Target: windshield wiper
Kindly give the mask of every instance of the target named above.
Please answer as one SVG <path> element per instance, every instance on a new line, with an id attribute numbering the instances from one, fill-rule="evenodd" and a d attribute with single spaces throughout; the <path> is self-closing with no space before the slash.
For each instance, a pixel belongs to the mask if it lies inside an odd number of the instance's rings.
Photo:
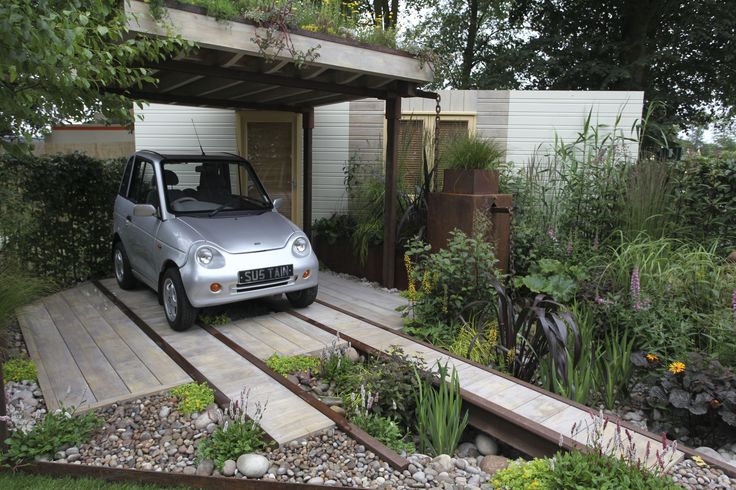
<path id="1" fill-rule="evenodd" d="M 209 217 L 213 217 L 220 212 L 220 211 L 229 206 L 229 204 L 227 203 L 221 205 L 215 209 L 209 212 L 208 215 Z"/>

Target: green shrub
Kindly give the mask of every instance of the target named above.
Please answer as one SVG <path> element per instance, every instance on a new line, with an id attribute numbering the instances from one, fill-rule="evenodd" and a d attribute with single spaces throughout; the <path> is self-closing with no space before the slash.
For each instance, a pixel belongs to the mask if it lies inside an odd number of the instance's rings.
<path id="1" fill-rule="evenodd" d="M 92 277 L 107 276 L 111 270 L 111 228 L 113 205 L 120 183 L 123 166 L 123 160 L 101 161 L 79 153 L 66 155 L 14 157 L 6 155 L 0 158 L 0 235 L 5 241 L 2 251 L 17 256 L 22 264 L 28 265 L 34 275 L 45 278 L 61 285 L 67 285 Z"/>
<path id="2" fill-rule="evenodd" d="M 190 414 L 196 412 L 200 412 L 214 402 L 214 391 L 205 383 L 199 383 L 193 382 L 173 388 L 171 394 L 179 399 L 179 410 L 184 414 Z"/>
<path id="3" fill-rule="evenodd" d="M 490 325 L 485 325 L 480 333 L 479 330 L 472 321 L 460 327 L 454 339 L 448 349 L 452 353 L 466 358 L 478 363 L 485 365 L 498 365 L 498 326 L 496 322 Z"/>
<path id="4" fill-rule="evenodd" d="M 8 448 L 2 456 L 4 462 L 14 464 L 31 461 L 40 456 L 52 457 L 63 445 L 79 445 L 87 442 L 95 429 L 102 425 L 102 420 L 90 411 L 82 415 L 73 415 L 72 411 L 62 410 L 47 414 L 29 432 L 14 431 L 6 441 Z"/>
<path id="5" fill-rule="evenodd" d="M 264 432 L 257 423 L 249 420 L 227 421 L 224 426 L 218 426 L 212 434 L 202 440 L 197 447 L 197 456 L 199 460 L 208 459 L 212 460 L 218 470 L 222 470 L 224 462 L 229 459 L 236 460 L 242 455 L 263 450 L 267 445 L 264 438 Z"/>
<path id="6" fill-rule="evenodd" d="M 532 264 L 527 275 L 521 276 L 517 275 L 514 279 L 514 285 L 518 288 L 523 287 L 532 293 L 543 293 L 562 303 L 568 303 L 574 299 L 579 287 L 579 284 L 587 278 L 587 271 L 584 266 L 575 264 L 567 264 L 555 259 L 544 258 Z"/>
<path id="7" fill-rule="evenodd" d="M 452 232 L 446 249 L 442 249 L 432 253 L 430 245 L 415 239 L 407 243 L 405 261 L 409 283 L 408 289 L 402 294 L 409 300 L 409 304 L 402 313 L 409 318 L 409 324 L 416 323 L 420 326 L 441 324 L 451 328 L 452 324 L 461 323 L 461 317 L 468 318 L 479 312 L 469 306 L 478 301 L 486 301 L 495 295 L 494 284 L 497 280 L 496 259 L 493 246 L 486 238 L 486 233 L 490 225 L 484 217 L 476 216 L 475 234 L 471 237 L 458 229 Z"/>
<path id="8" fill-rule="evenodd" d="M 320 359 L 310 356 L 303 355 L 287 356 L 281 356 L 277 354 L 274 354 L 267 359 L 266 363 L 269 368 L 284 376 L 288 375 L 295 372 L 301 372 L 311 370 L 316 371 L 320 366 Z"/>
<path id="9" fill-rule="evenodd" d="M 517 461 L 512 463 L 505 469 L 499 471 L 490 479 L 493 486 L 502 490 L 536 490 L 571 489 L 589 490 L 610 489 L 645 490 L 674 490 L 680 488 L 667 476 L 661 476 L 645 469 L 639 469 L 634 465 L 630 465 L 621 459 L 603 455 L 578 451 L 560 452 L 552 458 L 536 459 L 526 462 Z"/>
<path id="10" fill-rule="evenodd" d="M 12 381 L 17 382 L 24 381 L 35 381 L 37 378 L 37 370 L 35 364 L 30 359 L 22 358 L 14 358 L 7 361 L 3 364 L 3 376 L 5 382 Z"/>
<path id="11" fill-rule="evenodd" d="M 460 394 L 459 378 L 455 367 L 450 374 L 446 365 L 441 365 L 437 363 L 439 386 L 435 388 L 430 379 L 422 379 L 415 369 L 418 388 L 415 394 L 416 404 L 416 425 L 419 438 L 419 448 L 423 453 L 436 455 L 445 454 L 453 454 L 468 422 L 469 415 L 467 411 L 462 415 L 462 398 Z"/>
<path id="12" fill-rule="evenodd" d="M 551 482 L 551 468 L 549 459 L 534 459 L 530 461 L 512 461 L 507 468 L 500 470 L 493 475 L 491 482 L 496 489 L 503 490 L 545 490 L 552 489 Z"/>
<path id="13" fill-rule="evenodd" d="M 350 417 L 350 421 L 362 429 L 388 447 L 399 453 L 405 452 L 409 454 L 415 451 L 413 443 L 407 441 L 398 424 L 392 419 L 376 415 L 377 414 L 358 414 Z"/>
<path id="14" fill-rule="evenodd" d="M 504 165 L 504 150 L 494 141 L 474 134 L 472 135 L 458 137 L 453 139 L 443 153 L 442 156 L 444 163 L 443 167 L 454 169 L 472 169 L 493 170 L 498 169 Z"/>
<path id="15" fill-rule="evenodd" d="M 335 243 L 349 241 L 354 233 L 356 226 L 355 220 L 351 215 L 345 214 L 338 214 L 334 213 L 328 218 L 321 218 L 315 221 L 312 228 L 314 234 L 324 240 L 330 245 L 334 245 Z"/>
<path id="16" fill-rule="evenodd" d="M 732 156 L 722 156 L 720 157 L 700 157 L 678 162 L 674 172 L 674 199 L 673 214 L 678 225 L 674 231 L 679 235 L 705 244 L 717 239 L 720 249 L 730 252 L 736 248 L 736 186 L 736 159 Z"/>

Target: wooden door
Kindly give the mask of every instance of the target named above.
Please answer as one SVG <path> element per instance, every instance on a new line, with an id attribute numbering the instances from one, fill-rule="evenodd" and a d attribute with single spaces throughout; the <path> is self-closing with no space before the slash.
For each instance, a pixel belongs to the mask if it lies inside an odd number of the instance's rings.
<path id="1" fill-rule="evenodd" d="M 295 186 L 293 174 L 295 147 L 294 146 L 293 122 L 246 121 L 245 126 L 245 149 L 246 157 L 252 164 L 272 199 L 280 198 L 284 201 L 280 208 L 279 212 L 288 218 L 292 219 L 294 202 L 293 190 Z"/>

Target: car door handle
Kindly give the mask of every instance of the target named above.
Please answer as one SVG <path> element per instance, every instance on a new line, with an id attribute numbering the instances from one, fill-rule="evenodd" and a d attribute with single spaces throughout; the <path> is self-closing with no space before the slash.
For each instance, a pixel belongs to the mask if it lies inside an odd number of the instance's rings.
<path id="1" fill-rule="evenodd" d="M 131 222 L 132 220 L 131 216 L 129 214 L 127 217 L 126 215 L 126 220 L 127 222 Z"/>

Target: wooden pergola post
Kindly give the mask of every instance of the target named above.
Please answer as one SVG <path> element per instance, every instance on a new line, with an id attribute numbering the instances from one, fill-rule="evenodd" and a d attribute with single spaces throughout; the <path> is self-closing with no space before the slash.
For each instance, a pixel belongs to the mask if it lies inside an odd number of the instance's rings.
<path id="1" fill-rule="evenodd" d="M 313 108 L 302 113 L 303 139 L 303 219 L 302 226 L 303 230 L 307 236 L 311 241 L 312 209 L 312 178 L 313 156 L 313 139 L 314 117 L 314 110 Z"/>
<path id="2" fill-rule="evenodd" d="M 382 275 L 384 285 L 389 288 L 395 287 L 396 226 L 397 222 L 397 189 L 396 178 L 399 154 L 398 150 L 399 130 L 399 123 L 401 116 L 401 97 L 396 96 L 386 99 L 386 111 L 387 125 L 386 148 L 385 183 L 384 240 L 383 245 L 383 268 Z"/>

